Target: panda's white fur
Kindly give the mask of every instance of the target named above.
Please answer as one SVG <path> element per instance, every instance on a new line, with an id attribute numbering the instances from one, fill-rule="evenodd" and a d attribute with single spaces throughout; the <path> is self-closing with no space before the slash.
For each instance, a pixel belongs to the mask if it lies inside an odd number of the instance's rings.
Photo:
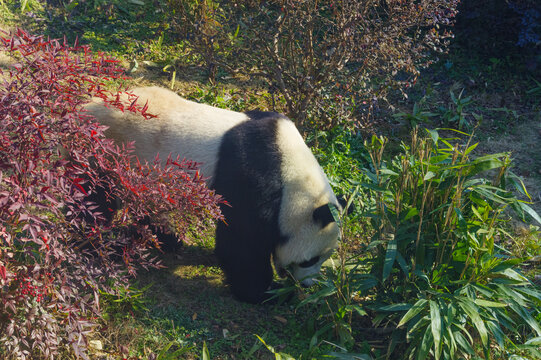
<path id="1" fill-rule="evenodd" d="M 109 126 L 106 136 L 123 143 L 135 140 L 136 146 L 136 154 L 140 160 L 145 160 L 152 163 L 158 153 L 163 161 L 171 152 L 173 156 L 179 155 L 201 163 L 201 172 L 206 176 L 212 176 L 215 170 L 221 138 L 226 131 L 239 123 L 249 119 L 246 114 L 231 111 L 193 102 L 182 98 L 170 90 L 158 87 L 140 87 L 129 92 L 139 97 L 137 103 L 143 107 L 148 100 L 148 113 L 157 116 L 147 120 L 141 116 L 128 111 L 121 112 L 110 106 L 105 108 L 101 99 L 96 98 L 85 108 L 103 124 Z M 125 93 L 122 100 L 127 101 L 128 97 Z"/>
<path id="2" fill-rule="evenodd" d="M 244 197 L 243 190 L 235 189 L 235 170 L 250 184 L 252 167 L 262 167 L 254 177 L 260 177 L 258 185 L 261 190 L 265 190 L 265 176 L 269 177 L 269 188 L 272 180 L 280 181 L 279 207 L 266 204 L 275 200 L 273 194 L 267 199 L 257 199 L 258 191 L 252 192 L 246 189 L 247 199 L 239 199 L 237 209 L 222 208 L 222 211 L 235 211 L 231 216 L 236 223 L 227 225 L 219 224 L 217 232 L 217 255 L 223 259 L 236 256 L 236 250 L 249 252 L 221 266 L 232 284 L 233 292 L 242 300 L 259 303 L 263 298 L 262 293 L 268 288 L 270 264 L 264 264 L 263 275 L 257 274 L 261 261 L 269 262 L 271 252 L 276 268 L 283 269 L 292 265 L 293 275 L 307 286 L 312 283 L 311 276 L 319 272 L 322 263 L 337 245 L 339 229 L 335 221 L 325 221 L 322 225 L 314 220 L 314 210 L 330 203 L 339 206 L 335 196 L 324 173 L 293 123 L 283 116 L 272 113 L 264 113 L 265 120 L 254 120 L 249 114 L 230 111 L 186 100 L 169 90 L 157 87 L 136 88 L 130 92 L 139 97 L 138 104 L 143 105 L 148 102 L 148 113 L 158 116 L 147 120 L 142 116 L 105 107 L 101 101 L 96 99 L 86 109 L 103 124 L 109 127 L 105 134 L 118 142 L 135 141 L 135 153 L 139 158 L 152 162 L 158 152 L 162 160 L 170 154 L 174 157 L 178 155 L 201 163 L 201 172 L 208 180 L 209 187 L 215 185 L 217 192 L 231 189 L 231 197 Z M 256 159 L 244 161 L 252 151 L 267 151 L 269 158 L 280 158 L 280 169 L 267 168 Z M 224 156 L 231 156 L 240 160 L 226 166 L 218 167 Z M 261 258 L 258 247 L 249 248 L 260 240 L 263 247 L 269 247 Z M 252 144 L 261 144 L 265 150 L 247 148 L 237 142 Z M 266 226 L 273 218 L 277 218 L 278 231 Z M 262 127 L 275 129 L 275 133 L 264 134 L 258 128 L 260 123 Z M 226 152 L 223 142 L 232 142 L 235 150 Z M 269 239 L 265 229 L 271 229 L 273 234 L 281 239 Z M 265 288 L 253 289 L 258 286 L 259 277 L 264 278 Z M 217 176 L 230 177 L 223 186 Z M 228 199 L 228 194 L 222 194 L 235 208 L 235 199 Z M 241 223 L 261 221 L 264 226 Z M 298 265 L 312 259 L 308 267 Z M 252 263 L 251 252 L 258 253 Z M 259 215 L 250 214 L 254 212 L 269 212 Z M 244 132 L 243 128 L 256 129 Z M 234 248 L 247 247 L 247 250 Z M 243 204 L 249 204 L 244 210 Z M 247 268 L 242 267 L 244 261 Z"/>

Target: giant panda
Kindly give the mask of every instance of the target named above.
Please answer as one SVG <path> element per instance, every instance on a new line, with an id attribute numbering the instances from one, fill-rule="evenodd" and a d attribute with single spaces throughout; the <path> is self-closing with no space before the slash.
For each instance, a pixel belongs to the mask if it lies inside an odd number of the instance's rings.
<path id="1" fill-rule="evenodd" d="M 139 105 L 148 103 L 148 113 L 158 116 L 148 120 L 139 115 L 106 107 L 99 99 L 95 99 L 86 108 L 100 123 L 109 127 L 105 134 L 117 142 L 135 141 L 135 155 L 150 162 L 154 161 L 157 153 L 164 159 L 169 155 L 184 157 L 201 163 L 200 170 L 210 186 L 231 205 L 220 207 L 226 220 L 217 224 L 215 252 L 233 293 L 239 300 L 257 304 L 268 298 L 266 292 L 272 284 L 273 274 L 271 258 L 279 274 L 283 274 L 286 268 L 305 285 L 311 285 L 322 264 L 337 246 L 339 228 L 331 213 L 329 205 L 340 206 L 323 171 L 291 120 L 279 113 L 254 111 L 243 113 L 226 110 L 186 100 L 169 90 L 158 87 L 142 87 L 129 91 L 137 96 Z"/>

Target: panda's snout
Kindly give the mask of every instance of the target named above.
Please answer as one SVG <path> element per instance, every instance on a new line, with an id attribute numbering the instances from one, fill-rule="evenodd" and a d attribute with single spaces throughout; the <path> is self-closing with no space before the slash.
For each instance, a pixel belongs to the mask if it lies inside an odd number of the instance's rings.
<path id="1" fill-rule="evenodd" d="M 303 268 L 295 266 L 293 270 L 293 275 L 300 283 L 304 287 L 309 287 L 315 284 L 315 279 L 318 275 L 321 267 L 316 265 L 308 268 Z"/>
<path id="2" fill-rule="evenodd" d="M 307 278 L 300 282 L 302 286 L 303 287 L 308 288 L 306 287 L 310 287 L 315 284 L 315 279 L 313 278 Z"/>
<path id="3" fill-rule="evenodd" d="M 305 287 L 311 286 L 315 284 L 315 278 L 319 274 L 322 262 L 319 256 L 314 260 L 313 259 L 297 264 L 293 264 L 292 269 L 292 274 L 294 278 L 300 281 L 301 285 Z"/>

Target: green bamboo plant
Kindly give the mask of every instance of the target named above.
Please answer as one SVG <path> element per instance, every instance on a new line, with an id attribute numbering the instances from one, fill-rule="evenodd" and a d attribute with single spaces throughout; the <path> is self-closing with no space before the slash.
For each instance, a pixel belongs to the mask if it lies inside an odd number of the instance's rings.
<path id="1" fill-rule="evenodd" d="M 401 154 L 388 163 L 382 160 L 386 139 L 375 137 L 366 145 L 371 155 L 373 167 L 368 173 L 371 181 L 364 186 L 374 193 L 375 202 L 370 214 L 375 232 L 371 245 L 376 254 L 370 273 L 379 279 L 373 308 L 383 316 L 376 317 L 376 325 L 391 320 L 390 324 L 396 324 L 396 332 L 406 336 L 393 336 L 387 351 L 387 358 L 398 348 L 409 359 L 453 359 L 477 356 L 501 358 L 506 353 L 525 353 L 534 358 L 541 358 L 538 346 L 541 338 L 541 327 L 532 314 L 533 310 L 541 305 L 541 293 L 516 267 L 526 259 L 512 257 L 503 245 L 509 237 L 507 222 L 511 209 L 523 220 L 531 220 L 541 223 L 541 219 L 522 198 L 528 200 L 529 196 L 521 180 L 510 171 L 511 161 L 510 154 L 504 153 L 473 157 L 472 153 L 478 144 L 472 144 L 470 135 L 465 144 L 457 138 L 440 138 L 438 131 L 428 131 L 428 136 L 422 137 L 414 130 L 410 146 L 403 145 Z"/>

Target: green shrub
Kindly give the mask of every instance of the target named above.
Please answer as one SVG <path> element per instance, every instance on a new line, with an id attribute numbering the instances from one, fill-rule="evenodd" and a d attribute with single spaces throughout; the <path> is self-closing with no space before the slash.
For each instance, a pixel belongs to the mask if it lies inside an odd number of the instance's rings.
<path id="1" fill-rule="evenodd" d="M 372 202 L 364 214 L 370 218 L 373 231 L 371 242 L 368 246 L 370 256 L 362 255 L 349 260 L 342 250 L 335 267 L 330 267 L 320 281 L 319 289 L 302 301 L 301 305 L 312 304 L 317 310 L 318 331 L 314 333 L 312 344 L 318 344 L 318 338 L 336 339 L 348 349 L 353 349 L 361 328 L 366 327 L 367 315 L 371 318 L 374 333 L 390 335 L 384 353 L 391 358 L 436 358 L 453 359 L 463 357 L 481 356 L 485 358 L 499 357 L 515 353 L 535 358 L 541 355 L 537 347 L 541 334 L 537 309 L 541 304 L 541 293 L 517 268 L 526 258 L 516 258 L 503 246 L 511 236 L 508 231 L 509 208 L 522 219 L 533 219 L 541 224 L 541 218 L 516 194 L 528 199 L 528 194 L 519 178 L 510 171 L 511 163 L 509 154 L 504 153 L 473 157 L 472 153 L 476 146 L 456 138 L 440 138 L 437 131 L 428 131 L 429 136 L 422 137 L 414 130 L 410 146 L 402 144 L 402 152 L 389 161 L 384 160 L 385 139 L 376 137 L 366 144 L 373 164 L 365 171 L 369 180 L 362 185 Z"/>
<path id="2" fill-rule="evenodd" d="M 433 358 L 469 357 L 482 351 L 487 359 L 496 349 L 500 351 L 524 342 L 530 334 L 541 336 L 541 327 L 529 311 L 540 305 L 541 293 L 515 267 L 525 260 L 512 257 L 502 244 L 509 235 L 506 230 L 507 208 L 512 209 L 522 218 L 531 217 L 541 223 L 539 216 L 523 201 L 519 200 L 508 188 L 512 187 L 524 197 L 528 195 L 521 181 L 509 171 L 511 163 L 509 154 L 501 153 L 474 158 L 470 155 L 477 145 L 463 144 L 456 138 L 442 139 L 436 131 L 430 131 L 430 137 L 422 138 L 414 131 L 411 146 L 403 146 L 403 153 L 388 163 L 383 162 L 380 155 L 385 144 L 385 140 L 373 138 L 370 146 L 375 171 L 369 175 L 371 182 L 368 186 L 375 193 L 375 204 L 371 212 L 375 233 L 372 243 L 376 255 L 370 272 L 379 279 L 373 308 L 398 322 L 396 331 L 403 333 L 406 339 L 404 346 L 409 357 L 424 358 L 430 353 Z M 391 354 L 396 342 L 391 342 L 387 353 Z M 532 354 L 540 354 L 532 345 Z M 480 175 L 492 174 L 491 180 Z"/>

